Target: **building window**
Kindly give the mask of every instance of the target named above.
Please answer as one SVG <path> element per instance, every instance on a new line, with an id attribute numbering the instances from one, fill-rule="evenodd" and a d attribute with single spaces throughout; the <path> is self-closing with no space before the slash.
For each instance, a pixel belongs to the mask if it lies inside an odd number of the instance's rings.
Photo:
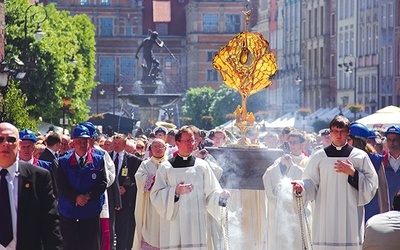
<path id="1" fill-rule="evenodd" d="M 332 14 L 331 15 L 331 34 L 334 34 L 336 31 L 336 17 L 334 13 Z"/>
<path id="2" fill-rule="evenodd" d="M 168 35 L 168 23 L 156 23 L 156 29 L 159 35 Z"/>
<path id="3" fill-rule="evenodd" d="M 213 51 L 207 51 L 207 62 L 212 62 L 212 60 L 214 56 L 216 53 Z"/>
<path id="4" fill-rule="evenodd" d="M 130 27 L 125 27 L 125 36 L 128 37 L 132 37 L 133 33 L 132 32 L 132 28 Z"/>
<path id="5" fill-rule="evenodd" d="M 385 28 L 387 27 L 387 22 L 386 24 L 387 19 L 386 14 L 386 5 L 381 5 L 381 24 L 382 28 L 386 29 Z"/>
<path id="6" fill-rule="evenodd" d="M 218 81 L 217 71 L 213 69 L 207 69 L 207 81 L 209 82 L 214 81 Z"/>
<path id="7" fill-rule="evenodd" d="M 172 57 L 166 57 L 164 61 L 165 61 L 165 64 L 163 74 L 165 77 L 165 82 L 168 83 L 178 83 L 179 81 L 179 65 L 177 60 L 176 60 Z"/>
<path id="8" fill-rule="evenodd" d="M 79 0 L 79 4 L 82 6 L 89 5 L 89 0 Z"/>
<path id="9" fill-rule="evenodd" d="M 100 18 L 100 36 L 103 37 L 112 37 L 113 35 L 113 18 Z"/>
<path id="10" fill-rule="evenodd" d="M 106 84 L 113 84 L 115 80 L 115 58 L 111 57 L 100 57 L 99 71 L 100 73 L 100 82 Z"/>
<path id="11" fill-rule="evenodd" d="M 126 84 L 134 81 L 136 77 L 136 73 L 135 75 L 136 69 L 135 61 L 134 57 L 122 57 L 121 60 L 120 70 L 121 70 L 122 79 L 120 79 L 120 83 L 122 83 Z"/>
<path id="12" fill-rule="evenodd" d="M 394 54 L 393 53 L 392 46 L 388 46 L 387 49 L 387 55 L 388 61 L 387 59 L 388 65 L 387 63 L 388 67 L 388 75 L 389 77 L 394 75 L 393 70 L 394 72 L 393 68 L 394 70 L 393 62 L 393 58 Z"/>
<path id="13" fill-rule="evenodd" d="M 330 67 L 331 65 L 330 72 L 330 76 L 331 78 L 335 77 L 336 73 L 336 69 L 335 62 L 336 62 L 335 57 L 336 56 L 332 55 L 330 57 Z"/>
<path id="14" fill-rule="evenodd" d="M 225 15 L 226 22 L 225 20 L 226 29 L 226 32 L 229 33 L 236 33 L 240 32 L 241 28 L 241 24 L 240 19 L 241 15 L 235 14 L 229 14 Z"/>
<path id="15" fill-rule="evenodd" d="M 324 6 L 320 7 L 320 20 L 324 20 L 324 7 L 322 7 Z M 324 35 L 324 24 L 321 23 L 320 26 L 320 35 Z"/>
<path id="16" fill-rule="evenodd" d="M 109 6 L 110 4 L 110 0 L 101 0 L 101 5 L 104 6 Z"/>
<path id="17" fill-rule="evenodd" d="M 308 23 L 308 37 L 311 37 L 312 24 L 311 19 L 312 21 L 312 13 L 310 9 L 308 12 L 308 20 L 306 21 L 310 21 Z M 284 22 L 287 23 L 289 22 Z"/>
<path id="18" fill-rule="evenodd" d="M 393 3 L 388 3 L 387 8 L 388 6 L 388 12 L 387 10 L 388 16 L 388 26 L 389 28 L 393 28 L 394 26 L 394 15 L 393 11 L 394 13 Z"/>
<path id="19" fill-rule="evenodd" d="M 203 14 L 203 32 L 208 33 L 214 33 L 218 32 L 218 14 Z"/>

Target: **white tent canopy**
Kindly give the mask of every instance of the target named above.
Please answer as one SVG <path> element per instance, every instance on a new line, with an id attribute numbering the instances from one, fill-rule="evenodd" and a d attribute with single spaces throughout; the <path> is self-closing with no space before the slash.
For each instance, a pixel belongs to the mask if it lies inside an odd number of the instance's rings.
<path id="1" fill-rule="evenodd" d="M 61 135 L 63 134 L 63 128 L 47 122 L 41 121 L 39 127 L 37 128 L 39 133 L 42 135 L 46 135 L 47 132 L 52 125 L 54 129 L 54 132 L 56 132 Z M 69 133 L 66 129 L 65 134 L 69 134 Z"/>
<path id="2" fill-rule="evenodd" d="M 270 129 L 275 128 L 293 127 L 297 129 L 303 130 L 303 129 L 309 132 L 313 132 L 313 128 L 309 123 L 308 125 L 307 120 L 302 120 L 302 118 L 297 117 L 297 120 L 296 117 L 292 114 L 294 113 L 288 113 L 278 118 L 272 122 L 268 124 L 265 125 L 265 127 Z"/>
<path id="3" fill-rule="evenodd" d="M 389 126 L 394 125 L 400 125 L 400 108 L 395 106 L 387 106 L 375 112 L 375 113 L 360 119 L 356 121 L 365 125 L 369 128 L 377 129 L 382 130 L 386 130 Z"/>

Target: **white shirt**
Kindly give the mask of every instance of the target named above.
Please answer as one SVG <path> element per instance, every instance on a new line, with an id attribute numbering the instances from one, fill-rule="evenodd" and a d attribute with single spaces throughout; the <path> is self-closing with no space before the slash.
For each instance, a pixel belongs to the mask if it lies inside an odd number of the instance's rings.
<path id="1" fill-rule="evenodd" d="M 84 161 L 84 163 L 87 157 L 87 153 L 83 156 L 79 156 L 79 155 L 75 153 L 76 161 L 79 165 L 80 163 L 80 158 L 82 157 Z"/>
<path id="2" fill-rule="evenodd" d="M 13 239 L 5 249 L 0 243 L 0 250 L 14 250 L 16 249 L 17 237 L 17 221 L 18 199 L 18 178 L 16 178 L 19 174 L 18 170 L 19 168 L 17 161 L 10 166 L 11 167 L 5 168 L 8 170 L 9 174 L 6 175 L 6 179 L 8 183 L 8 188 L 10 200 L 11 212 L 12 219 L 13 233 Z M 4 168 L 0 167 L 1 168 L 0 170 Z"/>
<path id="3" fill-rule="evenodd" d="M 52 153 L 55 158 L 59 158 L 56 156 L 56 152 L 50 148 L 47 147 L 48 150 Z"/>
<path id="4" fill-rule="evenodd" d="M 389 161 L 390 165 L 395 172 L 397 172 L 398 168 L 399 170 L 400 161 L 400 157 L 397 158 L 393 157 L 390 153 L 389 155 Z"/>
<path id="5" fill-rule="evenodd" d="M 124 156 L 124 152 L 125 152 L 123 149 L 122 151 L 118 153 L 114 151 L 113 154 L 113 161 L 115 164 L 116 154 L 119 154 L 118 165 L 117 167 L 118 171 L 116 176 L 119 176 L 123 160 Z"/>

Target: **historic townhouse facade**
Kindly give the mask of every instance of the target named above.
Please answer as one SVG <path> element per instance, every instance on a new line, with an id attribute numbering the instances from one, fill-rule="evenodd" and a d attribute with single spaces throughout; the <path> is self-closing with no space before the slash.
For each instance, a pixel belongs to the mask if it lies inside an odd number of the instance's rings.
<path id="1" fill-rule="evenodd" d="M 249 2 L 242 0 L 165 0 L 161 1 L 125 0 L 47 0 L 47 2 L 56 2 L 59 9 L 69 10 L 72 14 L 87 13 L 96 27 L 97 53 L 97 80 L 102 83 L 94 90 L 90 104 L 94 113 L 115 110 L 115 105 L 110 105 L 110 99 L 117 103 L 118 88 L 121 84 L 123 91 L 135 91 L 135 82 L 141 78 L 141 61 L 134 60 L 134 54 L 141 41 L 147 36 L 149 29 L 158 31 L 162 39 L 178 60 L 173 59 L 165 49 L 156 48 L 155 52 L 163 69 L 163 80 L 171 91 L 184 93 L 189 87 L 208 86 L 217 89 L 221 83 L 220 75 L 212 68 L 211 61 L 216 51 L 238 32 L 244 29 L 244 17 L 241 12 L 247 5 L 254 10 L 249 29 L 259 32 L 270 42 L 270 48 L 276 56 L 279 68 L 273 84 L 265 93 L 269 104 L 267 108 L 277 115 L 295 111 L 301 107 L 307 107 L 314 111 L 320 108 L 344 107 L 349 104 L 360 103 L 365 106 L 367 112 L 373 112 L 385 105 L 400 105 L 399 26 L 400 14 L 399 0 L 260 0 L 253 0 Z M 99 95 L 99 90 L 104 90 L 104 95 Z"/>
<path id="2" fill-rule="evenodd" d="M 400 14 L 395 12 L 396 8 L 394 0 L 385 0 L 383 1 L 377 1 L 378 15 L 378 24 L 377 28 L 378 32 L 378 49 L 377 47 L 378 61 L 377 76 L 379 84 L 378 85 L 379 102 L 378 103 L 380 107 L 391 105 L 395 105 L 400 102 L 400 91 L 399 86 L 396 86 L 395 81 L 395 51 L 396 47 L 395 30 L 395 25 L 396 15 Z"/>

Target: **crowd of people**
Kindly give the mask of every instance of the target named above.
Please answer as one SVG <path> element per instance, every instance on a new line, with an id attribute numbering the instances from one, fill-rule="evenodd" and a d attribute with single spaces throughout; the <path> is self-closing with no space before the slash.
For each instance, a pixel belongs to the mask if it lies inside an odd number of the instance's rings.
<path id="1" fill-rule="evenodd" d="M 11 123 L 0 123 L 0 249 L 97 249 L 101 250 L 152 249 L 227 249 L 221 238 L 226 237 L 221 212 L 230 196 L 230 192 L 222 188 L 219 181 L 224 171 L 208 152 L 207 147 L 227 147 L 238 139 L 236 135 L 228 131 L 219 130 L 203 131 L 194 126 L 184 126 L 179 129 L 170 129 L 160 126 L 145 132 L 138 130 L 134 136 L 115 133 L 111 136 L 102 135 L 91 122 L 85 122 L 76 126 L 70 135 L 60 135 L 52 131 L 40 136 L 27 129 L 18 130 Z M 282 148 L 282 156 L 276 159 L 262 176 L 267 200 L 267 227 L 263 249 L 396 249 L 400 244 L 400 170 L 400 126 L 392 126 L 382 132 L 370 130 L 362 124 L 351 123 L 344 116 L 337 116 L 331 122 L 329 127 L 316 133 L 307 133 L 288 127 L 277 131 L 261 132 L 257 129 L 250 129 L 246 134 L 248 144 L 262 148 Z M 288 226 L 281 218 L 290 218 L 298 223 Z"/>

